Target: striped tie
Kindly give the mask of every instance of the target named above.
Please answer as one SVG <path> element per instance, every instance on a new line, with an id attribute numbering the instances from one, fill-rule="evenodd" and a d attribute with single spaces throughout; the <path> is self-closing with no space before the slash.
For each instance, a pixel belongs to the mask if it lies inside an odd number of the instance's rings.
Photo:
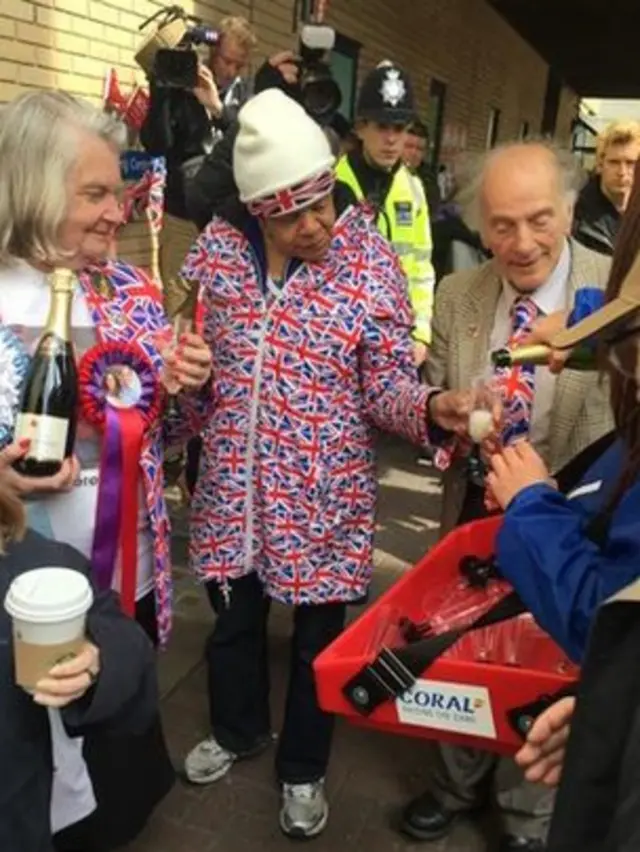
<path id="1" fill-rule="evenodd" d="M 501 395 L 504 409 L 504 426 L 502 439 L 505 446 L 522 437 L 526 437 L 529 433 L 535 386 L 535 365 L 525 364 L 509 367 L 496 368 L 495 373 L 496 386 Z M 519 297 L 514 304 L 511 313 L 511 332 L 507 345 L 510 349 L 519 346 L 529 333 L 533 324 L 539 315 L 539 309 L 530 297 Z"/>

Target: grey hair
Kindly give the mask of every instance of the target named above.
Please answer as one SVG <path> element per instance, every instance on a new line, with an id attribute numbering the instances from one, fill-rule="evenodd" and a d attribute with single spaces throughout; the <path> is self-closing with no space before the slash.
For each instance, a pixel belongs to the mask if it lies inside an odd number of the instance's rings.
<path id="1" fill-rule="evenodd" d="M 465 174 L 456 199 L 461 207 L 464 220 L 471 229 L 481 233 L 483 229 L 482 204 L 482 191 L 487 170 L 504 152 L 517 148 L 543 148 L 550 154 L 558 174 L 560 192 L 569 210 L 573 210 L 577 196 L 585 181 L 585 174 L 574 154 L 568 150 L 560 147 L 551 140 L 541 137 L 503 143 L 473 159 L 466 160 Z"/>
<path id="2" fill-rule="evenodd" d="M 84 132 L 99 137 L 119 152 L 125 143 L 126 131 L 119 121 L 88 103 L 63 92 L 35 91 L 22 95 L 0 109 L 0 268 L 20 259 L 32 264 L 47 262 L 62 254 L 58 241 L 60 230 L 68 211 L 68 176 L 77 160 L 80 133 Z"/>

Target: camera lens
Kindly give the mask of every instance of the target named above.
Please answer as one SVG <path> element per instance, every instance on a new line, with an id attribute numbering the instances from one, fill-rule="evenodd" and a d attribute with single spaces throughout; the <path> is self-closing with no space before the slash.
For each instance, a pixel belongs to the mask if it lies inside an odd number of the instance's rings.
<path id="1" fill-rule="evenodd" d="M 314 69 L 303 75 L 301 82 L 302 103 L 306 111 L 317 121 L 329 120 L 341 104 L 341 93 L 339 88 L 328 72 L 321 69 Z"/>

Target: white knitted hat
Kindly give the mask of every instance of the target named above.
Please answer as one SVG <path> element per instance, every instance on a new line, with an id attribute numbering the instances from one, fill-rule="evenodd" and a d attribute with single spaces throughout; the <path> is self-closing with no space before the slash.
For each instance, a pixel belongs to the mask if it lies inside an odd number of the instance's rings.
<path id="1" fill-rule="evenodd" d="M 239 113 L 239 129 L 234 145 L 233 170 L 241 201 L 248 204 L 268 199 L 283 190 L 288 190 L 315 178 L 330 175 L 335 162 L 328 140 L 319 125 L 308 116 L 303 107 L 277 89 L 267 89 L 249 100 Z M 292 210 L 314 203 L 312 198 L 304 203 L 293 202 Z M 331 190 L 332 184 L 324 180 L 322 195 Z M 289 209 L 276 212 L 274 208 L 270 215 L 281 215 Z"/>

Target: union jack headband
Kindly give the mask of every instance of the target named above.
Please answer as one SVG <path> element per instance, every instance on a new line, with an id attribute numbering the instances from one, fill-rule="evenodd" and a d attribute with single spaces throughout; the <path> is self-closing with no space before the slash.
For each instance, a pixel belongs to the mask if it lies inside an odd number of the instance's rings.
<path id="1" fill-rule="evenodd" d="M 251 214 L 260 218 L 271 218 L 280 217 L 308 207 L 332 192 L 335 184 L 335 173 L 330 169 L 303 181 L 291 187 L 285 188 L 259 199 L 248 202 L 247 206 Z"/>

